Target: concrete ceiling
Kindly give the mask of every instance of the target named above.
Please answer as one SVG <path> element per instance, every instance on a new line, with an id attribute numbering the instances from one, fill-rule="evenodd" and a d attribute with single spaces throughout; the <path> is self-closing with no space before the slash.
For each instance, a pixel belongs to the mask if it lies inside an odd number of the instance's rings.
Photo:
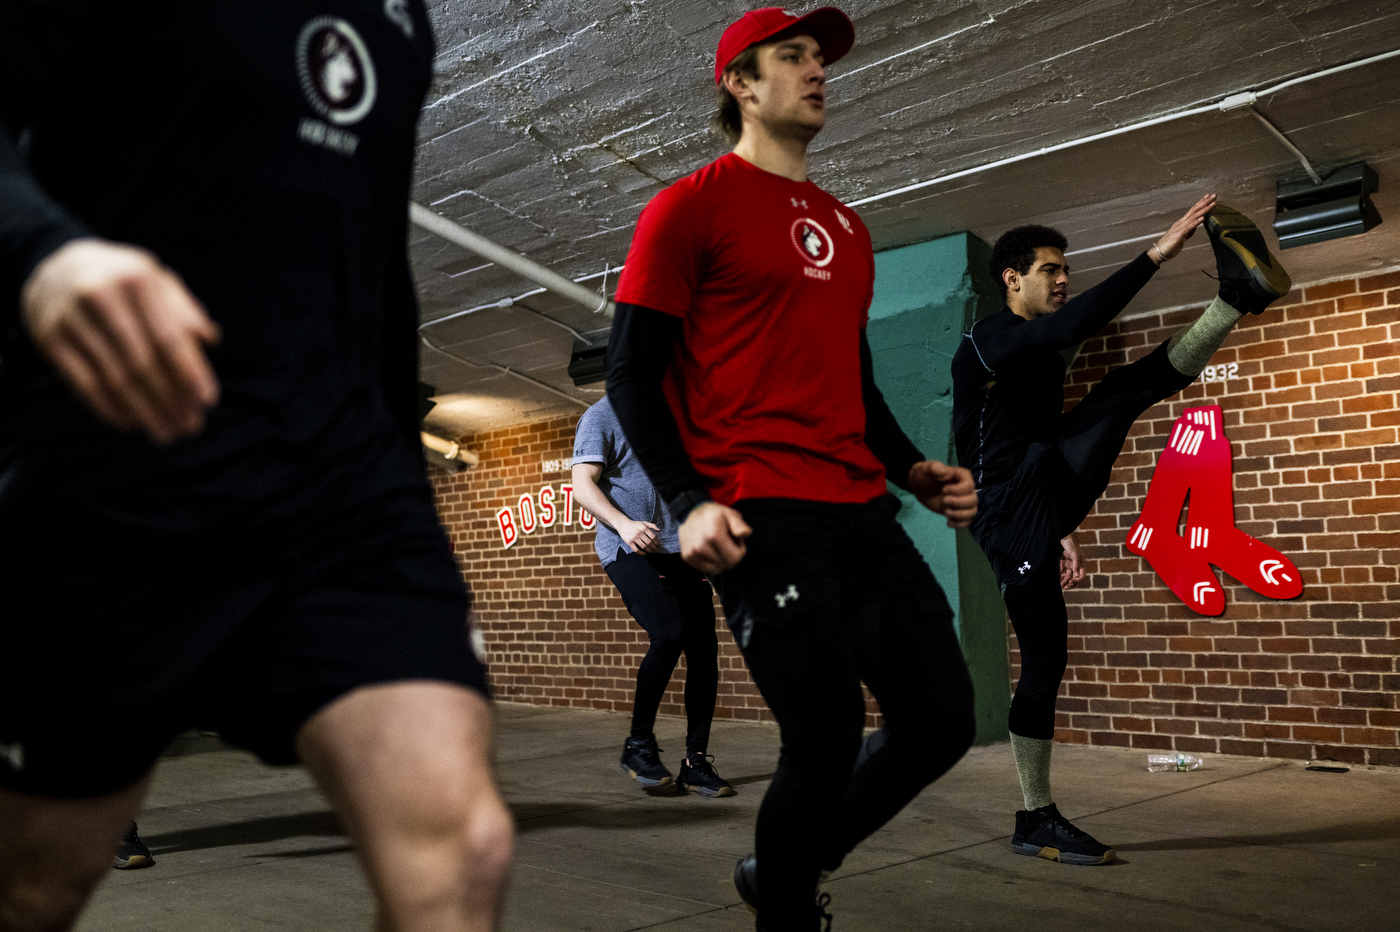
<path id="1" fill-rule="evenodd" d="M 880 250 L 968 229 L 989 242 L 1009 227 L 1033 221 L 1058 226 L 1069 238 L 1075 290 L 1091 285 L 1141 250 L 1202 193 L 1213 191 L 1266 226 L 1272 220 L 1276 182 L 1307 177 L 1299 163 L 1247 110 L 1210 111 L 1004 164 L 1037 151 L 1200 107 L 1400 48 L 1400 3 L 1390 0 L 902 0 L 852 3 L 842 4 L 857 26 L 857 47 L 828 71 L 828 125 L 812 146 L 813 180 L 858 209 Z M 439 0 L 429 3 L 439 45 L 435 82 L 422 117 L 414 200 L 570 278 L 611 293 L 639 211 L 660 188 L 720 155 L 726 146 L 706 129 L 713 102 L 713 50 L 723 28 L 750 6 L 724 0 Z M 602 385 L 575 388 L 565 370 L 576 338 L 605 340 L 608 322 L 462 250 L 416 228 L 409 247 L 425 323 L 421 378 L 438 389 L 440 404 L 428 424 L 445 436 L 581 409 L 601 396 Z M 1255 105 L 1322 172 L 1364 159 L 1381 175 L 1376 204 L 1387 223 L 1362 236 L 1291 249 L 1280 255 L 1298 283 L 1400 266 L 1400 57 L 1305 80 L 1260 98 Z M 1202 235 L 1138 297 L 1138 310 L 1201 303 L 1214 291 L 1200 271 L 1214 265 Z M 946 176 L 958 176 L 892 197 L 881 194 Z"/>

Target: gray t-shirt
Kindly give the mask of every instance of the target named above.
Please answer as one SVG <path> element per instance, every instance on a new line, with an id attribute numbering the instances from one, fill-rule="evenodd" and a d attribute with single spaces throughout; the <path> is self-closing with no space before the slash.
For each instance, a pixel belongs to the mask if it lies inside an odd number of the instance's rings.
<path id="1" fill-rule="evenodd" d="M 602 465 L 602 473 L 598 481 L 599 488 L 616 508 L 633 520 L 648 521 L 660 527 L 657 537 L 664 552 L 679 553 L 678 525 L 665 506 L 627 442 L 610 402 L 606 396 L 583 413 L 577 428 L 572 463 L 597 463 Z M 615 531 L 599 519 L 594 547 L 603 566 L 607 566 L 616 559 L 618 548 L 632 552 Z"/>

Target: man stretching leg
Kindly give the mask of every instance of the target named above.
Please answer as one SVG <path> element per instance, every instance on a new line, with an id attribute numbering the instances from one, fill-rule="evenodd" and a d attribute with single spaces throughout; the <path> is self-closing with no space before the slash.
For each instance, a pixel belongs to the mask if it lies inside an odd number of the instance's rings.
<path id="1" fill-rule="evenodd" d="M 1193 383 L 1245 312 L 1260 313 L 1292 285 L 1251 221 L 1208 195 L 1199 201 L 1143 254 L 1100 284 L 1071 300 L 1068 296 L 1069 268 L 1064 255 L 1066 239 L 1050 227 L 1026 226 L 1007 231 L 994 245 L 991 270 L 1004 292 L 1006 308 L 971 325 L 953 358 L 955 432 L 960 462 L 972 468 L 980 492 L 979 513 L 968 528 L 990 560 L 1019 642 L 1022 666 L 1008 719 L 1026 809 L 1017 813 L 1013 851 L 1089 866 L 1113 861 L 1114 851 L 1066 821 L 1052 801 L 1049 777 L 1056 697 L 1067 663 L 1067 616 L 1062 593 L 1086 575 L 1072 533 L 1100 497 L 1131 426 L 1145 410 Z M 1062 416 L 1065 363 L 1061 353 L 1093 335 L 1121 312 L 1162 263 L 1176 256 L 1204 219 L 1216 258 L 1220 283 L 1219 294 L 1199 318 L 1141 360 L 1110 372 L 1075 408 Z"/>
<path id="2" fill-rule="evenodd" d="M 749 670 L 782 729 L 779 764 L 758 816 L 755 858 L 743 859 L 735 872 L 741 895 L 756 907 L 759 930 L 814 930 L 824 910 L 813 902 L 817 880 L 962 756 L 974 736 L 972 691 L 944 594 L 895 517 L 900 505 L 886 490 L 886 477 L 961 528 L 976 510 L 969 471 L 926 460 L 901 431 L 875 385 L 865 328 L 875 272 L 869 234 L 857 216 L 807 179 L 807 145 L 825 123 L 825 67 L 851 48 L 855 30 L 842 12 L 826 7 L 800 18 L 772 7 L 747 14 L 727 29 L 719 43 L 714 79 L 722 88 L 719 119 L 735 150 L 659 193 L 642 213 L 619 286 L 610 349 L 609 393 L 627 438 L 677 520 L 683 559 L 716 580 L 728 620 Z M 865 712 L 862 680 L 880 702 L 889 739 L 858 760 Z"/>

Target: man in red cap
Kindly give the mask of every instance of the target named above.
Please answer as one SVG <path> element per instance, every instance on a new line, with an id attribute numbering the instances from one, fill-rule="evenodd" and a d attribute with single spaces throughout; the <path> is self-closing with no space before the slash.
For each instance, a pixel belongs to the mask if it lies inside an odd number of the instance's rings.
<path id="1" fill-rule="evenodd" d="M 735 884 L 766 932 L 812 931 L 826 911 L 813 900 L 819 878 L 962 756 L 974 734 L 972 690 L 941 587 L 895 518 L 900 502 L 886 491 L 886 478 L 962 528 L 976 513 L 976 494 L 969 471 L 927 460 L 901 431 L 876 387 L 865 329 L 875 273 L 870 235 L 855 213 L 807 180 L 807 147 L 825 123 L 825 68 L 851 49 L 855 29 L 841 11 L 827 7 L 802 16 L 768 7 L 746 14 L 723 33 L 715 65 L 721 100 L 716 121 L 735 149 L 658 194 L 642 213 L 619 287 L 610 347 L 609 395 L 632 448 L 678 521 L 682 557 L 717 583 L 730 625 L 755 681 L 781 726 L 781 758 L 757 819 L 756 852 L 735 865 Z M 862 749 L 865 682 L 880 703 L 886 728 Z"/>

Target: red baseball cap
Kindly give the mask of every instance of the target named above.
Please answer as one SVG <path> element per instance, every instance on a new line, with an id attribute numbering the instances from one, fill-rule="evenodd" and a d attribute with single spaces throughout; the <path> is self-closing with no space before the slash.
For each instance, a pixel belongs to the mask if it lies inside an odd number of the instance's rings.
<path id="1" fill-rule="evenodd" d="M 800 25 L 820 44 L 826 65 L 832 64 L 846 54 L 854 45 L 854 28 L 849 18 L 840 10 L 834 7 L 821 7 L 801 17 L 780 7 L 766 7 L 749 12 L 726 28 L 720 40 L 716 55 L 715 82 L 720 85 L 725 67 L 744 50 L 779 33 Z"/>

